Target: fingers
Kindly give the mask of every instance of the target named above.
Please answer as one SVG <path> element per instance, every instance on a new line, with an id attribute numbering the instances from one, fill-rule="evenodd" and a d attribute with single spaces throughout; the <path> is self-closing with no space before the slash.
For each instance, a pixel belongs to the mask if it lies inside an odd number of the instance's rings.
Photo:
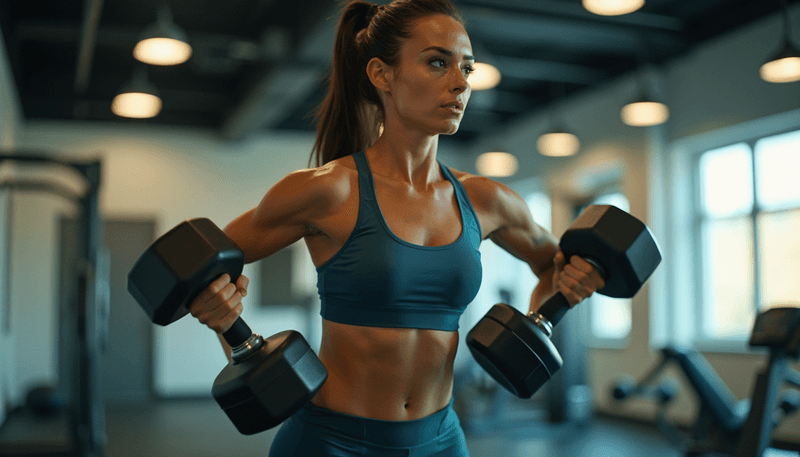
<path id="1" fill-rule="evenodd" d="M 239 279 L 237 281 L 237 288 L 242 296 L 246 296 L 247 292 L 247 289 L 249 285 L 249 278 L 248 278 L 244 275 L 240 275 Z"/>
<path id="2" fill-rule="evenodd" d="M 597 290 L 602 288 L 605 284 L 601 276 L 594 267 L 583 259 L 577 256 L 571 256 L 569 263 L 560 267 L 564 262 L 564 255 L 559 250 L 554 259 L 556 266 L 556 283 L 559 291 L 567 300 L 571 306 L 574 306 L 584 299 L 589 297 Z"/>
<path id="3" fill-rule="evenodd" d="M 189 307 L 190 313 L 202 323 L 218 333 L 223 333 L 228 330 L 243 311 L 242 298 L 246 295 L 249 279 L 241 275 L 236 284 L 230 283 L 231 277 L 227 274 L 223 274 L 202 291 Z"/>

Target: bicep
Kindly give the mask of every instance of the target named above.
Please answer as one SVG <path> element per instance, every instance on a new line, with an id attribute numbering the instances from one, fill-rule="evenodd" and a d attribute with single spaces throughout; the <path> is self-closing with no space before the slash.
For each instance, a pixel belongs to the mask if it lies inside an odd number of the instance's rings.
<path id="1" fill-rule="evenodd" d="M 245 253 L 245 262 L 249 263 L 262 259 L 299 240 L 308 233 L 313 220 L 321 211 L 325 201 L 322 197 L 325 193 L 319 188 L 325 184 L 320 183 L 311 170 L 302 170 L 287 175 L 271 188 L 256 207 L 242 214 L 229 223 L 224 230 L 227 236 L 233 240 Z"/>

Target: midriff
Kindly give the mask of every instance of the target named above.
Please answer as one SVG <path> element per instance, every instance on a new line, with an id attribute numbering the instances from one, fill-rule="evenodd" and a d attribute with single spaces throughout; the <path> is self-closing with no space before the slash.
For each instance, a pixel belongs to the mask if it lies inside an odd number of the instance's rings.
<path id="1" fill-rule="evenodd" d="M 421 329 L 364 327 L 337 323 L 323 319 L 321 344 L 319 358 L 328 371 L 328 379 L 312 401 L 314 405 L 334 411 L 357 416 L 388 421 L 407 421 L 425 417 L 446 407 L 450 401 L 453 385 L 453 365 L 458 345 L 458 332 Z"/>

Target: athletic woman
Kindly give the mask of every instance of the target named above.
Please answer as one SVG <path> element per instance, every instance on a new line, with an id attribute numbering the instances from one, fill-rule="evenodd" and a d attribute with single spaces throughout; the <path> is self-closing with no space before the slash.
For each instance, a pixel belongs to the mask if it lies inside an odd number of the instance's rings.
<path id="1" fill-rule="evenodd" d="M 458 318 L 478 292 L 482 275 L 479 244 L 487 238 L 528 264 L 539 279 L 530 299 L 531 311 L 560 290 L 572 307 L 604 284 L 592 267 L 577 256 L 565 261 L 553 236 L 534 222 L 526 204 L 511 188 L 487 178 L 449 169 L 437 161 L 438 136 L 456 133 L 470 97 L 469 77 L 474 63 L 471 44 L 459 14 L 448 0 L 397 0 L 383 7 L 356 0 L 345 6 L 337 28 L 328 93 L 320 109 L 316 144 L 312 152 L 317 167 L 291 172 L 272 187 L 257 206 L 234 219 L 223 231 L 244 251 L 246 263 L 257 261 L 303 238 L 318 273 L 318 286 L 321 302 L 322 334 L 319 358 L 328 370 L 328 379 L 310 403 L 280 426 L 269 456 L 468 456 L 463 430 L 452 408 L 453 365 L 458 343 Z M 190 306 L 192 315 L 219 334 L 227 330 L 242 312 L 241 298 L 246 294 L 248 279 L 242 275 L 234 285 L 226 274 L 208 287 Z"/>

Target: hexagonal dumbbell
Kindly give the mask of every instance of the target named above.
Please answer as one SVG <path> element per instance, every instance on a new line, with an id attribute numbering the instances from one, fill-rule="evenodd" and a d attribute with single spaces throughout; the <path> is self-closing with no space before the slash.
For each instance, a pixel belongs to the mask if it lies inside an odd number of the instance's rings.
<path id="1" fill-rule="evenodd" d="M 466 342 L 475 359 L 492 377 L 509 391 L 522 398 L 530 398 L 563 364 L 562 358 L 550 339 L 553 326 L 557 324 L 569 309 L 569 304 L 562 294 L 558 293 L 543 304 L 537 313 L 526 315 L 506 304 L 496 304 L 467 334 Z M 559 245 L 567 260 L 573 255 L 578 255 L 595 267 L 605 281 L 605 286 L 596 292 L 610 297 L 627 298 L 634 296 L 661 261 L 661 254 L 656 242 L 649 230 L 641 221 L 616 207 L 608 205 L 594 205 L 587 208 L 573 223 L 561 238 Z"/>
<path id="2" fill-rule="evenodd" d="M 248 435 L 267 430 L 281 423 L 308 402 L 318 391 L 327 378 L 327 371 L 301 334 L 291 330 L 281 332 L 266 339 L 252 332 L 240 317 L 223 336 L 232 349 L 232 360 L 215 379 L 212 389 L 212 395 L 241 433 Z M 243 271 L 244 253 L 211 221 L 204 218 L 186 220 L 156 240 L 139 258 L 128 276 L 128 289 L 153 322 L 164 327 L 189 313 L 188 307 L 201 291 L 222 274 L 229 274 L 234 284 Z"/>

